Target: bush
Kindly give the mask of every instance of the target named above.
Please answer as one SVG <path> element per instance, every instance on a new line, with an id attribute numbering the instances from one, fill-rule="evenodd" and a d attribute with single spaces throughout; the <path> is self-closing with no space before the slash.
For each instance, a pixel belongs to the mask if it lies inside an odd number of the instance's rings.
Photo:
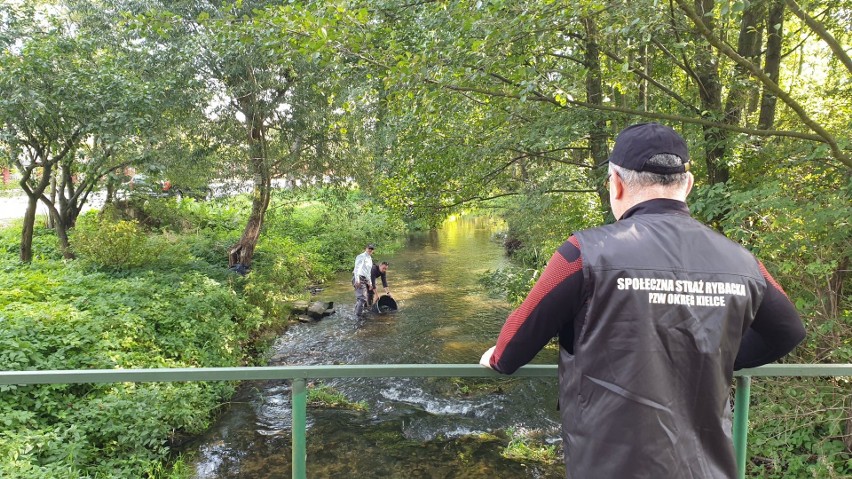
<path id="1" fill-rule="evenodd" d="M 145 248 L 147 240 L 137 222 L 122 220 L 115 221 L 107 216 L 92 211 L 81 216 L 69 237 L 74 253 L 81 258 L 92 262 L 101 267 L 117 269 L 126 269 L 140 266 L 148 260 L 151 252 Z"/>
<path id="2" fill-rule="evenodd" d="M 156 273 L 147 270 L 121 276 L 90 271 L 57 261 L 18 265 L 6 259 L 3 264 L 6 274 L 0 276 L 0 289 L 8 293 L 0 296 L 0 370 L 234 366 L 241 364 L 243 346 L 260 322 L 256 312 L 225 285 L 195 271 Z M 228 383 L 160 383 L 154 384 L 58 385 L 4 386 L 0 398 L 0 455 L 0 476 L 22 478 L 111 477 L 142 477 L 159 468 L 169 454 L 169 444 L 176 434 L 195 434 L 207 428 L 212 412 L 234 389 Z"/>
<path id="3" fill-rule="evenodd" d="M 545 195 L 531 195 L 505 204 L 505 208 L 501 215 L 507 225 L 507 230 L 500 238 L 508 254 L 515 260 L 515 264 L 492 272 L 488 271 L 480 279 L 480 283 L 493 293 L 506 298 L 511 304 L 518 305 L 524 300 L 540 274 L 555 251 L 573 232 L 599 224 L 603 219 L 598 210 L 588 203 L 588 198 L 576 197 L 568 199 Z"/>
<path id="4" fill-rule="evenodd" d="M 852 477 L 852 461 L 844 441 L 844 436 L 848 441 L 850 432 L 844 428 L 850 412 L 849 378 L 762 378 L 753 382 L 750 415 L 751 430 L 748 437 L 749 477 L 768 479 L 780 479 L 792 477 L 841 478 Z"/>

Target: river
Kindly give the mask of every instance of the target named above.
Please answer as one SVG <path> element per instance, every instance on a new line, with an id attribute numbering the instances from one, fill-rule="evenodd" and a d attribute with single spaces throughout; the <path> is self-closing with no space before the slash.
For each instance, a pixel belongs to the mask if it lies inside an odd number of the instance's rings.
<path id="1" fill-rule="evenodd" d="M 367 411 L 308 407 L 307 472 L 309 478 L 564 478 L 564 466 L 506 459 L 500 455 L 508 441 L 504 432 L 510 428 L 552 444 L 558 443 L 559 431 L 555 379 L 513 379 L 390 378 L 386 379 L 344 379 L 323 381 L 353 401 L 364 401 Z M 373 261 L 390 261 L 387 282 L 401 309 L 394 313 L 359 319 L 353 316 L 353 293 L 348 273 L 342 273 L 314 298 L 335 303 L 336 313 L 318 322 L 294 325 L 274 343 L 270 365 L 388 364 L 401 363 L 477 363 L 482 352 L 493 344 L 511 307 L 503 301 L 489 296 L 477 280 L 483 273 L 508 264 L 502 249 L 492 238 L 496 227 L 484 217 L 450 220 L 437 230 L 410 234 L 404 247 L 391 256 L 383 255 L 379 244 Z M 289 381 L 245 382 L 228 409 L 189 453 L 195 479 L 252 479 L 290 477 L 290 426 Z M 556 351 L 546 349 L 535 359 L 537 363 L 555 363 Z"/>

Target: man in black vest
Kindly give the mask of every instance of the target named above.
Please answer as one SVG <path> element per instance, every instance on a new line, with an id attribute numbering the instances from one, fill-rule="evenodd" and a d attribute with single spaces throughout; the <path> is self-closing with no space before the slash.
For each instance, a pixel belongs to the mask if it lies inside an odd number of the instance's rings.
<path id="1" fill-rule="evenodd" d="M 693 185 L 686 142 L 674 130 L 657 123 L 632 125 L 618 135 L 609 161 L 608 190 L 616 223 L 575 233 L 555 253 L 525 301 L 507 318 L 495 346 L 484 353 L 479 363 L 509 375 L 528 362 L 556 335 L 560 344 L 559 376 L 564 454 L 568 479 L 652 478 L 657 479 L 732 479 L 737 473 L 730 428 L 730 387 L 735 369 L 760 366 L 783 357 L 805 338 L 804 328 L 796 309 L 762 264 L 744 248 L 691 218 L 685 200 Z"/>

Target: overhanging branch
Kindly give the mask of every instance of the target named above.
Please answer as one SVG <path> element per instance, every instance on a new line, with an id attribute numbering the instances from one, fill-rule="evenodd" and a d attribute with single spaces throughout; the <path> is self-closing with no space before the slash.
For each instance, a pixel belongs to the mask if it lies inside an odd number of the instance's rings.
<path id="1" fill-rule="evenodd" d="M 786 137 L 824 143 L 828 143 L 823 136 L 800 132 L 780 130 L 761 130 L 741 127 L 736 125 L 727 125 L 700 118 L 685 117 L 677 115 L 645 111 L 641 111 L 611 106 L 593 104 L 576 100 L 564 99 L 564 105 L 554 98 L 535 91 L 533 96 L 528 96 L 526 100 L 549 103 L 560 108 L 568 108 L 568 105 L 594 110 L 618 113 L 659 120 L 663 120 L 714 127 L 724 130 L 756 136 L 765 137 Z M 442 84 L 436 81 L 427 79 L 426 82 L 451 91 L 479 93 L 483 95 L 520 100 L 521 95 L 470 87 L 446 84 Z"/>
<path id="2" fill-rule="evenodd" d="M 463 199 L 447 205 L 423 206 L 417 208 L 441 210 L 453 208 L 470 202 L 479 201 L 483 202 L 505 197 L 523 195 L 528 193 L 525 192 L 514 192 L 510 192 L 488 196 L 474 196 Z M 544 194 L 585 193 L 597 193 L 597 190 L 593 189 L 552 189 L 539 192 Z"/>
<path id="3" fill-rule="evenodd" d="M 817 21 L 802 10 L 795 0 L 786 0 L 786 4 L 791 11 L 817 33 L 820 38 L 829 46 L 832 51 L 851 74 L 852 72 L 852 60 L 841 45 L 838 42 L 826 29 L 821 23 Z"/>

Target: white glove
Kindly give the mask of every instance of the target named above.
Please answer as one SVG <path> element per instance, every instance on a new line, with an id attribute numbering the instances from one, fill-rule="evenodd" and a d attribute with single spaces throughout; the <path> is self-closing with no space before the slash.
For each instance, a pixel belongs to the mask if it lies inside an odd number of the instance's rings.
<path id="1" fill-rule="evenodd" d="M 492 369 L 490 364 L 490 360 L 496 348 L 496 345 L 490 348 L 486 351 L 485 351 L 480 359 L 479 364 L 487 368 Z"/>

